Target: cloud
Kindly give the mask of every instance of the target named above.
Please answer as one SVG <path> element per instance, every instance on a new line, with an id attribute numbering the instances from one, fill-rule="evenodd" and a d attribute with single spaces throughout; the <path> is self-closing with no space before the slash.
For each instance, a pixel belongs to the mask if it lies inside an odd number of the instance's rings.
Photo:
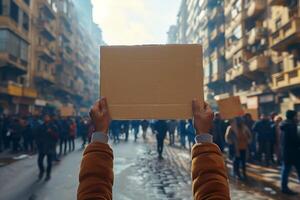
<path id="1" fill-rule="evenodd" d="M 170 25 L 176 23 L 176 15 L 179 8 L 179 4 L 180 0 L 164 0 L 163 2 L 158 0 L 92 0 L 94 7 L 94 19 L 101 27 L 103 31 L 104 39 L 109 45 L 125 45 L 138 44 L 161 43 L 165 43 L 166 39 L 166 33 Z"/>

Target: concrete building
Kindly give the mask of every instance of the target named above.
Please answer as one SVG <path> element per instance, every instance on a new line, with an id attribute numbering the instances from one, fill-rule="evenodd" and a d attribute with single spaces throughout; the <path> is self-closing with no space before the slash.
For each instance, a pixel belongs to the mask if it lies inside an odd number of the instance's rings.
<path id="1" fill-rule="evenodd" d="M 170 25 L 169 31 L 167 33 L 168 38 L 167 41 L 168 39 L 167 43 L 170 44 L 176 44 L 177 42 L 177 31 L 178 33 L 177 28 L 177 26 L 173 25 L 171 27 Z"/>
<path id="2" fill-rule="evenodd" d="M 240 96 L 242 103 L 245 108 L 257 110 L 260 113 L 278 112 L 283 113 L 288 109 L 293 109 L 300 110 L 300 103 L 299 99 L 300 95 L 300 73 L 299 66 L 300 62 L 299 49 L 300 39 L 299 34 L 300 30 L 299 19 L 299 0 L 291 0 L 287 1 L 277 0 L 199 0 L 182 0 L 178 16 L 177 25 L 177 43 L 202 43 L 204 54 L 203 58 L 205 94 L 207 101 L 215 107 L 215 100 L 221 99 L 231 96 Z"/>
<path id="3" fill-rule="evenodd" d="M 63 106 L 71 106 L 77 111 L 87 111 L 87 109 L 99 96 L 99 71 L 100 55 L 99 47 L 102 40 L 101 28 L 92 28 L 96 26 L 91 17 L 92 26 L 90 31 L 85 29 L 77 19 L 78 13 L 72 0 L 37 0 L 33 1 L 19 0 L 12 1 L 11 0 L 1 1 L 0 10 L 0 61 L 1 65 L 0 70 L 0 107 L 7 113 L 13 114 L 17 113 L 21 114 L 40 113 L 47 107 L 58 109 Z"/>

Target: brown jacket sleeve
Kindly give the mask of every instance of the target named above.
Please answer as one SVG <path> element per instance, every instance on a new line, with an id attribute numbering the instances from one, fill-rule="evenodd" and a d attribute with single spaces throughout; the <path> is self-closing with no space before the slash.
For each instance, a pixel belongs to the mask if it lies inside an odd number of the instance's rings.
<path id="1" fill-rule="evenodd" d="M 81 164 L 79 178 L 79 185 L 77 193 L 77 200 L 85 200 L 89 199 L 98 200 L 112 200 L 112 189 L 114 176 L 113 171 L 113 152 L 109 145 L 97 142 L 92 142 L 94 143 L 89 144 L 84 153 L 83 158 Z"/>
<path id="2" fill-rule="evenodd" d="M 223 159 L 222 154 L 218 146 L 212 143 L 205 143 L 201 144 L 198 144 L 193 147 L 192 152 L 192 170 L 193 190 L 194 200 L 225 200 L 230 199 L 228 179 L 226 171 L 225 164 Z"/>

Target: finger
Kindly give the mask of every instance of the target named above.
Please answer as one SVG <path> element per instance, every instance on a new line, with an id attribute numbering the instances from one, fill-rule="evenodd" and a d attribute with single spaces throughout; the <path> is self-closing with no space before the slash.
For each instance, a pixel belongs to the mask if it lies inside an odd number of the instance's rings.
<path id="1" fill-rule="evenodd" d="M 100 102 L 101 106 L 101 112 L 106 113 L 108 112 L 108 107 L 107 100 L 104 96 L 104 98 L 102 98 Z"/>

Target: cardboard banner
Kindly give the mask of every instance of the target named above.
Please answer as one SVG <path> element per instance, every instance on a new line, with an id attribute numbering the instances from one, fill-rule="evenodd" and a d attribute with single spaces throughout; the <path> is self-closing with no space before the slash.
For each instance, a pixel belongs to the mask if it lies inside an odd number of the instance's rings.
<path id="1" fill-rule="evenodd" d="M 70 117 L 75 115 L 75 111 L 73 107 L 69 107 L 66 106 L 62 107 L 60 109 L 60 116 L 63 117 Z"/>
<path id="2" fill-rule="evenodd" d="M 244 109 L 244 114 L 249 113 L 252 117 L 253 120 L 258 120 L 259 118 L 259 116 L 258 109 Z"/>
<path id="3" fill-rule="evenodd" d="M 203 85 L 202 50 L 201 45 L 146 45 L 144 46 L 107 46 L 101 47 L 101 54 L 100 81 L 101 87 L 100 92 L 101 96 L 107 98 L 111 115 L 113 119 L 184 119 L 192 118 L 192 100 L 196 98 L 200 100 L 202 107 L 204 102 Z"/>
<path id="4" fill-rule="evenodd" d="M 224 99 L 222 99 L 218 101 L 217 102 L 219 109 L 220 114 L 222 118 L 222 119 L 227 120 L 232 119 L 239 116 L 242 116 L 244 113 L 240 99 L 238 96 L 234 96 Z"/>

